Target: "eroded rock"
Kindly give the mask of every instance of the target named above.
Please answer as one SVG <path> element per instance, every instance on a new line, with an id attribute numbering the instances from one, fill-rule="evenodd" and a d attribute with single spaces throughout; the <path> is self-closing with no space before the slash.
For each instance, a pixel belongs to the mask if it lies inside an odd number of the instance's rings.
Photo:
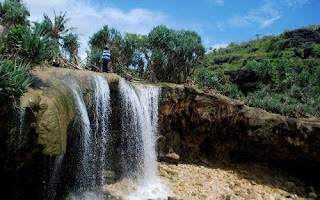
<path id="1" fill-rule="evenodd" d="M 320 120 L 316 119 L 296 119 L 267 112 L 261 109 L 245 106 L 242 102 L 228 98 L 218 94 L 205 94 L 192 88 L 179 85 L 168 84 L 162 86 L 162 96 L 159 111 L 160 114 L 159 123 L 160 132 L 163 138 L 164 148 L 159 149 L 161 154 L 165 155 L 172 149 L 179 155 L 181 160 L 194 163 L 206 161 L 210 163 L 215 160 L 254 160 L 272 162 L 288 162 L 296 163 L 301 162 L 307 165 L 311 163 L 318 165 L 320 164 Z"/>

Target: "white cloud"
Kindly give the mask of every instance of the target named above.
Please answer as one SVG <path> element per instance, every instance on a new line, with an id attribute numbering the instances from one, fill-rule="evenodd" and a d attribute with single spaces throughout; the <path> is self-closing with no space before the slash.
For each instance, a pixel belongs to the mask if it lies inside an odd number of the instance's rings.
<path id="1" fill-rule="evenodd" d="M 263 21 L 261 21 L 260 27 L 262 28 L 266 27 L 270 25 L 280 18 L 280 16 L 276 16 L 276 17 L 269 19 L 267 19 Z"/>
<path id="2" fill-rule="evenodd" d="M 53 17 L 53 9 L 58 14 L 67 11 L 67 17 L 70 18 L 68 25 L 77 29 L 75 31 L 79 36 L 81 44 L 79 55 L 83 58 L 86 56 L 85 51 L 88 47 L 87 44 L 89 37 L 99 30 L 105 25 L 115 28 L 121 32 L 126 32 L 142 34 L 146 34 L 154 27 L 161 24 L 165 24 L 168 18 L 164 13 L 138 8 L 126 11 L 110 6 L 100 7 L 99 8 L 95 7 L 84 0 L 48 0 L 44 1 L 36 0 L 24 0 L 31 14 L 30 19 L 32 21 L 41 21 L 45 12 L 48 16 Z"/>
<path id="3" fill-rule="evenodd" d="M 258 24 L 260 28 L 264 28 L 271 25 L 281 17 L 280 12 L 274 7 L 278 6 L 272 1 L 265 1 L 265 4 L 258 8 L 247 13 L 248 14 L 241 15 L 237 14 L 232 16 L 228 21 L 230 25 L 238 27 L 245 27 Z"/>
<path id="4" fill-rule="evenodd" d="M 213 49 L 218 49 L 227 47 L 229 44 L 230 43 L 218 43 L 214 44 L 210 47 Z"/>
<path id="5" fill-rule="evenodd" d="M 211 52 L 215 50 L 219 50 L 218 49 L 227 47 L 229 44 L 230 43 L 215 43 L 217 44 L 209 45 L 209 48 L 207 48 L 206 54 Z"/>
<path id="6" fill-rule="evenodd" d="M 287 6 L 291 7 L 295 7 L 300 5 L 305 4 L 309 2 L 309 0 L 284 0 Z"/>

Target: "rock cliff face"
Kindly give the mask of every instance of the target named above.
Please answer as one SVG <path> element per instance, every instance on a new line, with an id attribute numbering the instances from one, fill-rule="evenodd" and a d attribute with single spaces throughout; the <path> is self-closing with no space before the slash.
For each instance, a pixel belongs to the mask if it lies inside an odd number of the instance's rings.
<path id="1" fill-rule="evenodd" d="M 56 155 L 66 154 L 68 148 L 70 156 L 65 159 L 78 155 L 77 146 L 74 141 L 75 136 L 72 130 L 78 125 L 74 123 L 77 110 L 73 93 L 70 86 L 75 82 L 75 86 L 81 89 L 84 100 L 88 105 L 94 89 L 91 84 L 93 75 L 97 75 L 96 73 L 87 71 L 77 71 L 59 68 L 42 68 L 30 72 L 33 79 L 33 84 L 21 98 L 20 103 L 16 111 L 9 112 L 4 115 L 0 113 L 0 176 L 0 187 L 4 192 L 4 196 L 14 199 L 45 199 L 45 188 L 48 187 L 48 178 Z M 105 78 L 108 82 L 112 92 L 117 91 L 119 76 L 112 74 L 98 74 Z M 66 178 L 73 179 L 72 172 L 75 171 L 73 167 Z M 73 142 L 70 142 L 71 138 Z"/>
<path id="2" fill-rule="evenodd" d="M 261 109 L 246 106 L 241 102 L 234 100 L 218 94 L 204 94 L 192 88 L 181 85 L 173 85 L 167 84 L 162 87 L 162 96 L 159 109 L 160 113 L 159 126 L 161 135 L 159 138 L 159 154 L 161 159 L 172 161 L 181 160 L 185 162 L 202 162 L 209 163 L 218 160 L 240 160 L 273 162 L 290 163 L 312 163 L 319 166 L 320 162 L 320 120 L 290 118 L 275 114 L 269 113 Z"/>

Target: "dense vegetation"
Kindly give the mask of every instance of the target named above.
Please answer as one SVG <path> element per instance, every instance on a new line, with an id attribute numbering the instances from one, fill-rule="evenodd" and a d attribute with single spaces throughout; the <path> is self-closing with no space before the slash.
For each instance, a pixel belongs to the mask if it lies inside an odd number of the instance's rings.
<path id="1" fill-rule="evenodd" d="M 49 64 L 53 58 L 58 56 L 63 60 L 76 60 L 77 56 L 77 49 L 79 46 L 78 37 L 71 33 L 72 28 L 67 28 L 66 23 L 70 20 L 66 17 L 66 13 L 61 13 L 55 16 L 53 21 L 45 14 L 42 22 L 38 22 L 31 24 L 27 18 L 30 14 L 25 5 L 20 0 L 6 0 L 0 4 L 0 24 L 3 26 L 0 28 L 4 30 L 1 37 L 0 44 L 0 101 L 1 104 L 0 109 L 6 108 L 6 104 L 11 105 L 24 93 L 31 82 L 28 72 L 33 67 L 40 64 Z M 63 54 L 68 54 L 69 58 L 64 57 Z"/>
<path id="2" fill-rule="evenodd" d="M 90 48 L 88 60 L 90 65 L 95 68 L 99 68 L 101 65 L 101 53 L 105 45 L 108 44 L 112 53 L 112 67 L 114 72 L 121 74 L 124 72 L 128 72 L 134 75 L 153 81 L 164 81 L 178 83 L 184 83 L 187 78 L 194 70 L 194 66 L 204 54 L 204 48 L 201 42 L 201 38 L 196 32 L 190 31 L 180 31 L 169 29 L 164 26 L 156 26 L 147 36 L 128 33 L 123 35 L 114 28 L 110 29 L 108 26 L 104 26 L 101 30 L 94 34 L 90 39 L 89 44 Z"/>
<path id="3" fill-rule="evenodd" d="M 217 90 L 227 95 L 244 101 L 250 105 L 263 108 L 273 112 L 294 116 L 320 116 L 320 26 L 312 26 L 308 27 L 286 32 L 278 36 L 273 36 L 257 37 L 257 39 L 239 44 L 231 43 L 228 47 L 221 49 L 211 51 L 198 67 L 195 79 L 197 84 L 205 90 Z"/>
<path id="4" fill-rule="evenodd" d="M 31 81 L 27 74 L 29 67 L 27 64 L 17 64 L 6 61 L 4 62 L 0 62 L 0 103 L 1 105 L 5 104 L 9 102 L 13 99 L 15 98 L 19 98 L 21 94 L 23 94 L 28 86 L 31 84 Z"/>

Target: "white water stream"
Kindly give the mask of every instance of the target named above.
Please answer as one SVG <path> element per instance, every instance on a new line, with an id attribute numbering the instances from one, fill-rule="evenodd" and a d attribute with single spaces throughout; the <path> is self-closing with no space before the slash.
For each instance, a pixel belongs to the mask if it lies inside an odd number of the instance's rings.
<path id="1" fill-rule="evenodd" d="M 156 149 L 155 147 L 158 121 L 158 104 L 160 93 L 160 89 L 153 86 L 137 85 L 133 86 L 127 83 L 125 80 L 121 79 L 119 84 L 121 100 L 123 105 L 123 109 L 125 109 L 125 116 L 122 117 L 125 122 L 127 135 L 132 135 L 139 138 L 129 141 L 128 148 L 138 148 L 138 155 L 142 155 L 137 158 L 139 167 L 136 173 L 138 173 L 138 186 L 137 190 L 130 194 L 127 199 L 137 200 L 140 199 L 148 199 L 167 198 L 167 190 L 165 186 L 157 176 Z M 141 144 L 130 144 L 130 142 L 138 142 Z M 127 149 L 130 151 L 136 152 L 136 149 Z"/>

